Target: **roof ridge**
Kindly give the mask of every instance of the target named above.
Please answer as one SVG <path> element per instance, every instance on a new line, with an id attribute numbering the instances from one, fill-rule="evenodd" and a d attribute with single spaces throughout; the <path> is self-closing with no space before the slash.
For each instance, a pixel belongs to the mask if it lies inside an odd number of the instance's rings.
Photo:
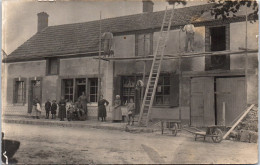
<path id="1" fill-rule="evenodd" d="M 135 14 L 120 16 L 108 18 L 102 19 L 101 20 L 102 21 L 106 21 L 108 20 L 121 18 L 126 17 L 132 16 L 145 15 L 160 13 L 166 11 L 164 10 L 159 10 L 161 11 L 149 12 L 144 12 Z M 79 24 L 77 25 L 91 23 L 100 21 L 100 20 L 92 20 L 92 21 L 81 22 L 75 23 L 62 24 L 58 25 L 54 25 L 46 27 L 44 30 L 50 27 L 56 27 L 63 26 L 74 25 Z M 178 8 L 174 10 L 179 10 L 191 8 L 195 8 L 201 6 L 206 6 L 216 4 L 214 3 L 206 3 L 208 4 L 203 4 L 191 6 L 179 8 Z"/>

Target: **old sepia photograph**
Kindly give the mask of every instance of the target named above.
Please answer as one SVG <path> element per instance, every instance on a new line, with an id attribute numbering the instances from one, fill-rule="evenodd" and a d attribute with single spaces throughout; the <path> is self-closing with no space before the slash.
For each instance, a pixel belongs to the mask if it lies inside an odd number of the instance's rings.
<path id="1" fill-rule="evenodd" d="M 2 14 L 1 113 L 2 141 L 1 154 L 2 164 L 256 164 L 258 160 L 258 60 L 259 20 L 258 13 L 258 1 L 192 0 L 49 0 L 2 0 Z"/>

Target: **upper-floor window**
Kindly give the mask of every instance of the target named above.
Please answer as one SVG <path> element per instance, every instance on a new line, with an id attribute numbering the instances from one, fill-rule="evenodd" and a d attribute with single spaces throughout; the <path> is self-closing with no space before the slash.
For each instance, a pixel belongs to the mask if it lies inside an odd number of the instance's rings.
<path id="1" fill-rule="evenodd" d="M 153 35 L 152 33 L 148 33 L 146 34 L 137 34 L 136 37 L 136 56 L 143 56 L 152 55 L 153 53 Z"/>
<path id="2" fill-rule="evenodd" d="M 206 34 L 205 38 L 206 46 L 206 51 L 220 51 L 229 50 L 229 45 L 230 43 L 229 38 L 230 33 L 229 30 L 229 25 L 225 25 L 225 26 L 206 27 Z M 230 59 L 229 55 L 217 55 L 213 56 L 206 56 L 206 70 L 222 69 L 229 70 L 230 66 Z"/>
<path id="3" fill-rule="evenodd" d="M 59 71 L 59 60 L 56 58 L 49 58 L 48 60 L 47 58 L 46 67 L 46 75 L 57 75 Z"/>

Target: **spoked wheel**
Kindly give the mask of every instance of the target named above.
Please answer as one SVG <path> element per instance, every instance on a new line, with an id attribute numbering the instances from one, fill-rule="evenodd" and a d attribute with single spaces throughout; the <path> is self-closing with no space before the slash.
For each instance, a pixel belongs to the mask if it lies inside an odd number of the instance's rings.
<path id="1" fill-rule="evenodd" d="M 178 127 L 177 123 L 174 123 L 172 130 L 172 134 L 175 136 L 176 136 L 178 131 Z"/>
<path id="2" fill-rule="evenodd" d="M 213 142 L 218 143 L 220 143 L 221 142 L 223 138 L 223 134 L 221 130 L 218 128 L 217 127 L 213 133 L 214 136 L 212 138 Z"/>

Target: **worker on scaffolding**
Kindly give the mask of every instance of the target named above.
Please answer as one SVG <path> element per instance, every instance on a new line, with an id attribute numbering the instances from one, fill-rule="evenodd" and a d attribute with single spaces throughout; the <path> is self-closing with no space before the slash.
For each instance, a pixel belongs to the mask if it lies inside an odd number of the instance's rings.
<path id="1" fill-rule="evenodd" d="M 111 49 L 112 45 L 113 35 L 111 32 L 106 32 L 104 33 L 103 33 L 102 37 L 104 48 L 104 56 L 109 55 L 107 56 L 113 55 L 113 51 Z"/>
<path id="2" fill-rule="evenodd" d="M 181 26 L 181 30 L 184 32 L 186 32 L 185 47 L 185 52 L 188 52 L 188 47 L 190 44 L 190 52 L 193 52 L 194 51 L 193 47 L 194 39 L 195 29 L 193 23 L 192 25 L 192 21 L 194 21 L 194 19 L 192 19 L 188 21 L 188 25 L 187 23 L 183 28 Z"/>

